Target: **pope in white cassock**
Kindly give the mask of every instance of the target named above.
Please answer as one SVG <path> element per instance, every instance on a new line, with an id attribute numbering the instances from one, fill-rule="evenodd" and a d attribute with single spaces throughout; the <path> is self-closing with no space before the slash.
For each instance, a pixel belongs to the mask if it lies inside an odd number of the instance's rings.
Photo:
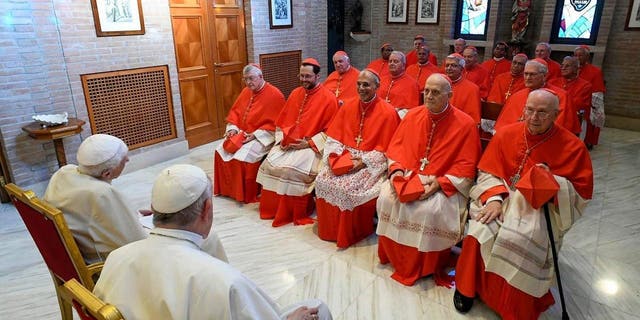
<path id="1" fill-rule="evenodd" d="M 276 303 L 243 274 L 228 264 L 203 252 L 202 243 L 211 230 L 213 217 L 211 182 L 202 169 L 191 165 L 175 165 L 163 170 L 156 179 L 152 192 L 152 208 L 155 227 L 148 238 L 129 244 L 114 251 L 108 257 L 94 291 L 97 296 L 115 305 L 127 319 L 332 319 L 327 306 L 319 300 L 304 301 L 282 311 Z"/>
<path id="2" fill-rule="evenodd" d="M 85 261 L 89 263 L 104 261 L 110 252 L 128 243 L 146 238 L 147 233 L 139 221 L 139 214 L 131 207 L 130 202 L 125 195 L 112 185 L 112 181 L 120 176 L 128 160 L 128 148 L 122 140 L 114 136 L 103 134 L 95 134 L 84 140 L 78 149 L 77 158 L 79 165 L 69 164 L 59 169 L 51 178 L 44 195 L 44 200 L 61 210 Z M 213 233 L 206 242 L 206 251 L 213 255 L 226 261 L 226 254 L 217 236 Z"/>

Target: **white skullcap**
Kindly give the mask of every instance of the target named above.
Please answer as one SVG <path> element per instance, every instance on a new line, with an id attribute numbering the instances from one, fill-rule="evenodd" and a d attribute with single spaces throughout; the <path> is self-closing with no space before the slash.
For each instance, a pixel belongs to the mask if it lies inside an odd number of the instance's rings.
<path id="1" fill-rule="evenodd" d="M 84 166 L 95 166 L 104 163 L 118 154 L 118 151 L 122 148 L 127 148 L 126 144 L 119 138 L 105 134 L 96 134 L 89 137 L 82 142 L 78 150 L 77 155 L 78 163 Z"/>
<path id="2" fill-rule="evenodd" d="M 169 167 L 163 170 L 156 179 L 152 189 L 151 206 L 156 212 L 163 213 L 175 213 L 187 207 L 195 202 L 202 194 L 209 185 L 209 181 L 204 171 L 198 167 L 192 165 L 182 164 L 178 164 Z"/>

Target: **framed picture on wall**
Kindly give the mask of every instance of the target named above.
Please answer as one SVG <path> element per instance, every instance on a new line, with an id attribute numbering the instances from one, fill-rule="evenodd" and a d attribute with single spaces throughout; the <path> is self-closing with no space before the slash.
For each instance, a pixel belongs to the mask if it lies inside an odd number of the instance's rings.
<path id="1" fill-rule="evenodd" d="M 630 0 L 630 5 L 625 26 L 625 30 L 640 30 L 640 0 L 632 0 L 631 2 Z"/>
<path id="2" fill-rule="evenodd" d="M 417 0 L 416 19 L 416 24 L 437 24 L 438 22 L 439 10 L 439 6 L 440 0 Z"/>
<path id="3" fill-rule="evenodd" d="M 114 0 L 91 0 L 91 4 L 92 8 L 96 33 L 97 37 L 136 35 L 141 35 L 145 34 L 145 30 L 141 2 L 141 0 L 118 1 Z"/>
<path id="4" fill-rule="evenodd" d="M 388 2 L 387 9 L 388 7 L 387 14 L 387 23 L 397 23 L 408 24 L 408 0 L 387 0 Z"/>
<path id="5" fill-rule="evenodd" d="M 269 6 L 269 13 L 270 29 L 288 28 L 293 28 L 292 17 L 292 0 L 268 0 Z"/>

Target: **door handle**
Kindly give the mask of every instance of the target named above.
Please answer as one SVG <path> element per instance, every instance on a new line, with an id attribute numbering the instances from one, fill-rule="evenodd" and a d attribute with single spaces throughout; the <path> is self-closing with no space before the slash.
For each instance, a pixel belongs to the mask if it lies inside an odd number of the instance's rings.
<path id="1" fill-rule="evenodd" d="M 221 67 L 225 66 L 225 63 L 214 63 L 214 67 Z"/>

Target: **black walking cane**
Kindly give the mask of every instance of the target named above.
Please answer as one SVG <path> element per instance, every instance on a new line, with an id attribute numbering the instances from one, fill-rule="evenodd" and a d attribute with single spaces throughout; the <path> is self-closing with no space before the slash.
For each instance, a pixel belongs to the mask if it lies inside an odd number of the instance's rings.
<path id="1" fill-rule="evenodd" d="M 555 271 L 556 278 L 557 280 L 560 298 L 562 310 L 562 320 L 569 320 L 569 316 L 567 312 L 561 281 L 557 252 L 556 251 L 555 242 L 553 234 L 548 205 L 548 203 L 544 203 L 544 211 L 545 215 L 548 234 L 551 245 L 553 259 Z"/>

